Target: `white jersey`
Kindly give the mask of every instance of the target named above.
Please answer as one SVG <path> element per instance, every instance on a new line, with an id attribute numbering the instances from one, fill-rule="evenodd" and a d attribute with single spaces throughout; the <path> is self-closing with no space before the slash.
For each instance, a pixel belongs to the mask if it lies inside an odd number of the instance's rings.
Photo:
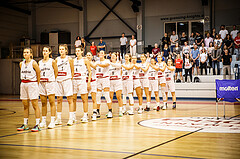
<path id="1" fill-rule="evenodd" d="M 148 74 L 148 71 L 150 70 L 148 70 L 145 72 L 141 69 L 140 68 L 139 77 L 143 79 L 147 78 Z M 145 63 L 141 63 L 140 66 L 140 67 L 145 69 L 146 68 L 148 63 L 146 61 Z"/>
<path id="2" fill-rule="evenodd" d="M 102 78 L 109 77 L 109 66 L 107 67 L 103 67 L 97 66 L 96 69 L 96 78 Z M 104 64 L 109 63 L 110 65 L 110 61 L 106 59 L 103 61 L 97 61 L 96 64 Z"/>
<path id="3" fill-rule="evenodd" d="M 110 76 L 110 80 L 114 80 L 121 79 L 121 64 L 119 63 L 111 63 L 110 67 L 109 68 Z"/>
<path id="4" fill-rule="evenodd" d="M 52 67 L 53 60 L 52 58 L 48 58 L 50 59 L 46 62 L 43 62 L 43 60 L 39 61 L 39 67 L 41 72 L 40 75 L 40 81 L 42 82 L 55 81 L 55 76 L 53 66 Z"/>
<path id="5" fill-rule="evenodd" d="M 63 80 L 71 79 L 72 77 L 71 73 L 71 69 L 69 61 L 69 57 L 67 55 L 63 60 L 61 57 L 57 57 L 56 61 L 57 60 L 58 71 L 58 75 L 56 80 L 59 81 L 65 81 Z"/>
<path id="6" fill-rule="evenodd" d="M 139 79 L 139 77 L 140 69 L 136 69 L 135 66 L 132 71 L 133 77 L 133 79 Z M 137 64 L 134 64 L 138 67 L 141 67 Z"/>
<path id="7" fill-rule="evenodd" d="M 158 71 L 157 71 L 150 66 L 149 65 L 148 78 L 150 80 L 154 80 L 158 78 Z"/>
<path id="8" fill-rule="evenodd" d="M 132 80 L 133 78 L 133 69 L 127 70 L 124 68 L 122 68 L 122 79 L 125 80 L 129 79 Z M 122 64 L 126 67 L 130 67 L 131 66 L 130 62 L 129 64 Z"/>
<path id="9" fill-rule="evenodd" d="M 175 69 L 175 67 L 173 66 L 169 66 L 172 68 L 174 68 L 173 72 L 172 70 L 171 72 L 168 68 L 166 68 L 165 73 L 165 77 L 167 82 L 170 81 L 174 81 L 174 73 L 175 71 L 174 72 Z"/>
<path id="10" fill-rule="evenodd" d="M 21 70 L 21 80 L 36 81 L 37 81 L 37 77 L 36 72 L 33 67 L 33 62 L 36 61 L 32 59 L 26 66 L 26 62 L 25 59 L 22 63 Z"/>
<path id="11" fill-rule="evenodd" d="M 163 73 L 160 69 L 158 72 L 158 78 L 164 77 L 165 75 L 166 68 L 164 72 Z M 160 62 L 162 63 L 156 63 L 157 66 L 161 69 L 163 69 L 164 65 L 164 62 Z"/>
<path id="12" fill-rule="evenodd" d="M 96 81 L 96 69 L 95 69 L 91 67 L 91 74 L 92 72 L 91 77 L 91 82 Z M 87 69 L 87 73 L 86 82 L 88 82 L 88 79 L 89 73 Z M 91 61 L 90 63 L 94 65 L 95 64 Z"/>
<path id="13" fill-rule="evenodd" d="M 87 66 L 86 68 L 85 62 L 83 58 L 79 60 L 76 58 L 74 60 L 74 75 L 73 79 L 77 80 L 81 79 L 82 80 L 86 80 L 87 70 Z"/>
<path id="14" fill-rule="evenodd" d="M 190 69 L 192 66 L 190 59 L 185 58 L 185 67 L 183 68 L 187 69 Z"/>

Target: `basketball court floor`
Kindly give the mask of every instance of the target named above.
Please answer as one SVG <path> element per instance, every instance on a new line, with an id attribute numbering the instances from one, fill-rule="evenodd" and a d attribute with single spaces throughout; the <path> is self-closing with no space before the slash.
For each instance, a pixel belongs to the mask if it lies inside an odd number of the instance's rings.
<path id="1" fill-rule="evenodd" d="M 23 123 L 23 107 L 21 102 L 18 97 L 0 96 L 0 158 L 86 158 L 137 158 L 142 159 L 162 158 L 166 159 L 177 158 L 193 159 L 212 158 L 240 159 L 240 106 L 227 103 L 226 108 L 226 113 L 227 119 L 222 119 L 216 120 L 216 112 L 215 101 L 178 101 L 176 110 L 171 110 L 171 103 L 169 103 L 167 110 L 145 112 L 142 114 L 137 114 L 137 110 L 133 116 L 126 115 L 122 117 L 118 117 L 118 102 L 114 100 L 113 107 L 114 118 L 110 119 L 106 119 L 107 108 L 106 103 L 102 103 L 101 110 L 101 118 L 96 121 L 90 119 L 88 123 L 81 123 L 80 120 L 83 114 L 81 101 L 79 100 L 77 106 L 77 115 L 78 123 L 72 126 L 67 126 L 68 116 L 68 103 L 64 100 L 62 117 L 63 121 L 63 126 L 58 126 L 54 129 L 43 129 L 39 132 L 23 131 L 25 132 L 17 132 L 16 128 Z M 29 124 L 30 128 L 34 126 L 35 122 L 34 110 L 31 107 Z M 92 103 L 89 99 L 89 118 L 92 113 Z M 223 117 L 223 107 L 220 103 L 219 110 L 219 115 Z M 48 109 L 47 124 L 50 120 L 50 110 L 48 105 Z M 150 105 L 154 107 L 154 100 Z M 134 106 L 138 106 L 137 100 Z"/>

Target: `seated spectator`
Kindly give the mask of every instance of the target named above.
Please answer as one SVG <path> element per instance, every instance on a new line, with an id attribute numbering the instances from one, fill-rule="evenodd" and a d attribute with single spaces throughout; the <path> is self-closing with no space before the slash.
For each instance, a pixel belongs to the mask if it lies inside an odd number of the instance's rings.
<path id="1" fill-rule="evenodd" d="M 207 36 L 204 41 L 206 47 L 209 47 L 209 43 L 212 42 L 213 42 L 213 38 L 211 36 L 210 38 L 210 33 L 207 33 Z"/>
<path id="2" fill-rule="evenodd" d="M 216 75 L 216 70 L 215 70 L 217 67 L 217 75 L 220 75 L 220 69 L 219 64 L 221 57 L 221 50 L 219 49 L 217 44 L 215 44 L 214 51 L 213 49 L 211 55 L 212 61 L 213 75 Z"/>
<path id="3" fill-rule="evenodd" d="M 214 47 L 217 43 L 218 48 L 220 49 L 222 45 L 222 40 L 220 36 L 221 35 L 216 35 L 216 37 L 214 41 Z"/>
<path id="4" fill-rule="evenodd" d="M 177 54 L 177 56 L 175 60 L 175 69 L 176 67 L 175 74 L 175 81 L 176 81 L 178 77 L 178 72 L 180 74 L 180 78 L 182 82 L 183 80 L 182 73 L 183 59 L 182 59 L 180 54 Z"/>
<path id="5" fill-rule="evenodd" d="M 157 55 L 159 53 L 160 51 L 161 53 L 160 48 L 158 48 L 158 44 L 156 43 L 155 43 L 154 48 L 152 50 L 152 54 L 155 59 Z"/>
<path id="6" fill-rule="evenodd" d="M 201 46 L 201 43 L 202 45 L 204 38 L 203 40 L 203 36 L 198 32 L 196 32 L 195 42 L 197 46 Z"/>
<path id="7" fill-rule="evenodd" d="M 176 35 L 175 31 L 172 31 L 172 35 L 170 37 L 171 46 L 170 49 L 171 47 L 171 52 L 173 52 L 173 48 L 174 48 L 178 40 L 178 35 Z"/>
<path id="8" fill-rule="evenodd" d="M 182 50 L 180 46 L 179 47 L 179 43 L 176 43 L 175 47 L 173 49 L 173 56 L 175 60 L 177 56 L 177 54 L 180 54 L 182 58 Z"/>
<path id="9" fill-rule="evenodd" d="M 193 64 L 192 59 L 191 59 L 189 54 L 186 54 L 186 58 L 184 59 L 185 61 L 184 65 L 185 71 L 185 82 L 187 82 L 187 77 L 190 76 L 190 80 L 192 83 L 192 66 Z"/>
<path id="10" fill-rule="evenodd" d="M 191 57 L 193 61 L 192 72 L 194 75 L 194 69 L 196 65 L 197 71 L 197 76 L 199 73 L 199 59 L 200 53 L 198 49 L 197 50 L 197 45 L 194 45 L 194 49 L 191 50 L 191 54 L 190 57 Z"/>
<path id="11" fill-rule="evenodd" d="M 223 44 L 226 45 L 227 49 L 229 50 L 229 54 L 232 55 L 232 50 L 233 42 L 234 42 L 230 35 L 231 34 L 227 34 L 225 39 L 223 40 Z"/>
<path id="12" fill-rule="evenodd" d="M 80 36 L 77 36 L 76 39 L 75 44 L 75 48 L 82 46 L 81 45 L 81 41 Z"/>
<path id="13" fill-rule="evenodd" d="M 168 56 L 169 56 L 170 50 L 167 44 L 166 43 L 162 51 L 162 55 L 165 59 L 165 62 L 168 62 L 166 61 Z"/>
<path id="14" fill-rule="evenodd" d="M 226 79 L 226 73 L 228 70 L 229 78 L 230 80 L 231 78 L 231 67 L 232 57 L 233 56 L 229 55 L 228 49 L 226 49 L 225 51 L 224 49 L 224 54 L 222 58 L 223 68 L 223 79 Z"/>
<path id="15" fill-rule="evenodd" d="M 162 39 L 162 51 L 165 45 L 166 43 L 168 47 L 170 44 L 170 38 L 169 38 L 167 33 L 164 33 L 164 37 Z"/>
<path id="16" fill-rule="evenodd" d="M 204 48 L 201 50 L 200 59 L 200 63 L 201 75 L 203 75 L 203 69 L 205 69 L 205 75 L 207 75 L 207 54 L 205 49 Z"/>
<path id="17" fill-rule="evenodd" d="M 240 58 L 240 32 L 238 32 L 238 33 L 234 40 L 235 48 L 234 52 L 237 56 L 237 62 Z"/>
<path id="18" fill-rule="evenodd" d="M 180 39 L 180 45 L 183 46 L 185 42 L 188 42 L 188 38 L 185 33 L 186 32 L 182 32 L 182 35 Z"/>

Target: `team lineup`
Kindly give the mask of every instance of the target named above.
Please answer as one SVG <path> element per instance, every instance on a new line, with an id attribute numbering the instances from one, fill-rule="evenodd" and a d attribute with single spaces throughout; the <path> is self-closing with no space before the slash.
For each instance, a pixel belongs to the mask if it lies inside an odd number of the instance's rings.
<path id="1" fill-rule="evenodd" d="M 35 111 L 36 124 L 30 131 L 38 132 L 42 128 L 47 127 L 51 129 L 57 125 L 61 125 L 62 108 L 63 96 L 66 96 L 69 106 L 69 119 L 66 125 L 70 126 L 77 122 L 76 117 L 77 96 L 80 94 L 82 99 L 84 114 L 80 121 L 84 122 L 88 122 L 88 95 L 90 94 L 92 99 L 93 105 L 92 121 L 97 120 L 100 116 L 101 97 L 104 96 L 107 102 L 108 109 L 107 118 L 113 118 L 112 107 L 112 102 L 115 91 L 119 107 L 119 116 L 121 117 L 125 114 L 134 115 L 134 102 L 133 93 L 135 89 L 139 104 L 137 113 L 141 114 L 145 111 L 150 111 L 151 93 L 154 92 L 156 101 L 156 105 L 153 109 L 158 111 L 167 109 L 168 92 L 171 91 L 173 103 L 172 109 L 176 109 L 176 100 L 174 78 L 175 68 L 171 59 L 165 63 L 160 55 L 151 59 L 149 63 L 145 54 L 141 54 L 140 59 L 142 63 L 137 63 L 137 57 L 129 54 L 125 54 L 125 63 L 122 64 L 115 53 L 111 54 L 111 60 L 105 59 L 105 51 L 99 51 L 99 60 L 95 61 L 90 51 L 83 58 L 83 49 L 79 47 L 75 48 L 76 58 L 72 59 L 68 54 L 68 48 L 65 43 L 59 46 L 59 56 L 55 60 L 51 58 L 52 49 L 47 46 L 43 48 L 43 59 L 37 63 L 33 58 L 33 52 L 31 48 L 25 48 L 23 52 L 24 60 L 20 63 L 21 73 L 20 97 L 24 107 L 24 124 L 16 130 L 20 131 L 29 130 L 28 123 L 30 101 Z M 48 127 L 46 123 L 47 109 L 47 97 L 51 108 L 51 120 Z M 40 123 L 40 109 L 38 105 L 39 94 L 42 105 L 42 119 Z M 145 92 L 147 103 L 146 109 L 142 107 L 143 99 L 143 91 Z M 160 88 L 164 106 L 160 106 L 159 90 Z M 129 110 L 126 109 L 127 101 L 127 96 L 129 99 Z M 57 107 L 55 104 L 55 95 L 57 98 Z"/>

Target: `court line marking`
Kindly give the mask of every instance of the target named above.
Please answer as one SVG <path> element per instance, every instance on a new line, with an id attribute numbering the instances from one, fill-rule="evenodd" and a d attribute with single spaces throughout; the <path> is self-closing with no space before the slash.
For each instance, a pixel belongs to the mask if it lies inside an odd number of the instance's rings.
<path id="1" fill-rule="evenodd" d="M 0 144 L 0 146 L 8 146 L 25 147 L 42 148 L 57 149 L 72 150 L 87 151 L 102 152 L 117 153 L 130 154 L 134 154 L 133 152 L 119 151 L 104 150 L 90 149 L 74 148 L 63 147 L 59 147 L 43 146 L 30 145 L 26 145 L 10 144 Z M 171 157 L 179 158 L 196 159 L 203 159 L 205 158 L 200 158 L 192 157 L 182 156 L 168 155 L 152 154 L 144 153 L 140 155 L 154 156 L 158 156 Z"/>
<path id="2" fill-rule="evenodd" d="M 233 116 L 228 119 L 230 119 L 240 116 L 240 114 Z"/>
<path id="3" fill-rule="evenodd" d="M 197 132 L 203 129 L 204 128 L 201 128 L 199 129 L 186 134 L 180 136 L 164 142 L 159 144 L 146 149 L 133 154 L 128 156 L 122 159 L 127 159 L 137 155 L 142 154 L 142 153 L 150 150 L 155 148 L 166 144 L 179 139 L 192 134 Z"/>

